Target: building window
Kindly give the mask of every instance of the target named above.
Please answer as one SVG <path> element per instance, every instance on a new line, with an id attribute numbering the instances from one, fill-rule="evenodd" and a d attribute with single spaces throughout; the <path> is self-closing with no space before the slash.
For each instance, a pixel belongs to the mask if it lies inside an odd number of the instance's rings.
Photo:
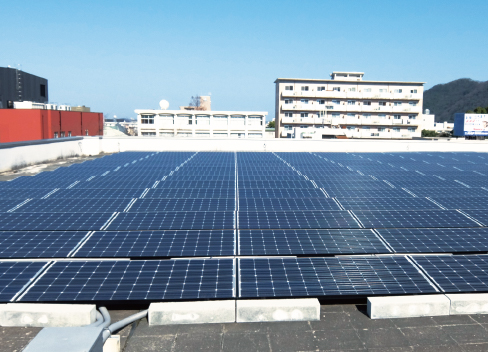
<path id="1" fill-rule="evenodd" d="M 409 104 L 412 108 L 413 107 L 417 106 L 417 102 L 409 102 Z"/>
<path id="2" fill-rule="evenodd" d="M 141 115 L 141 124 L 154 124 L 154 116 L 156 115 Z"/>
<path id="3" fill-rule="evenodd" d="M 303 117 L 308 117 L 308 112 L 301 112 L 300 115 L 300 117 L 305 118 Z"/>
<path id="4" fill-rule="evenodd" d="M 396 127 L 392 128 L 393 132 L 400 132 L 400 128 Z"/>
<path id="5" fill-rule="evenodd" d="M 323 86 L 319 86 L 318 88 L 317 86 L 317 91 L 325 91 L 326 89 L 325 88 L 327 87 Z"/>
<path id="6" fill-rule="evenodd" d="M 386 102 L 380 101 L 379 104 L 379 106 L 386 106 Z"/>
<path id="7" fill-rule="evenodd" d="M 415 90 L 411 90 L 410 93 L 413 94 L 417 94 L 417 89 L 413 89 Z"/>
<path id="8" fill-rule="evenodd" d="M 309 86 L 302 86 L 301 89 L 301 91 L 308 91 L 309 90 Z"/>
<path id="9" fill-rule="evenodd" d="M 401 106 L 402 104 L 402 102 L 396 101 L 394 102 L 394 106 Z"/>
<path id="10" fill-rule="evenodd" d="M 416 132 L 416 128 L 412 127 L 410 127 L 406 130 L 408 130 L 408 132 Z"/>
<path id="11" fill-rule="evenodd" d="M 347 126 L 347 130 L 354 130 L 357 128 L 354 126 Z"/>
<path id="12" fill-rule="evenodd" d="M 371 106 L 371 101 L 365 101 L 364 100 L 363 105 L 367 106 Z"/>
<path id="13" fill-rule="evenodd" d="M 379 89 L 379 92 L 382 93 L 387 93 L 387 89 Z"/>
<path id="14" fill-rule="evenodd" d="M 363 114 L 363 118 L 368 119 L 371 117 L 371 114 Z"/>
<path id="15" fill-rule="evenodd" d="M 286 112 L 285 114 L 285 118 L 286 117 L 292 118 L 293 117 L 293 113 L 289 112 Z"/>
<path id="16" fill-rule="evenodd" d="M 335 105 L 340 105 L 340 101 L 338 100 L 332 100 L 332 104 Z"/>
<path id="17" fill-rule="evenodd" d="M 368 126 L 363 126 L 362 129 L 365 130 L 370 130 L 370 127 Z"/>
<path id="18" fill-rule="evenodd" d="M 40 96 L 45 98 L 46 96 L 46 85 L 42 84 L 40 86 Z"/>
<path id="19" fill-rule="evenodd" d="M 371 88 L 368 88 L 364 89 L 364 92 L 370 93 L 372 90 Z"/>
<path id="20" fill-rule="evenodd" d="M 141 132 L 142 137 L 143 136 L 147 136 L 154 137 L 156 136 L 156 132 Z"/>
<path id="21" fill-rule="evenodd" d="M 355 114 L 353 113 L 347 113 L 347 117 L 355 117 Z"/>
<path id="22" fill-rule="evenodd" d="M 386 119 L 386 114 L 380 114 L 377 116 L 381 119 Z"/>
<path id="23" fill-rule="evenodd" d="M 292 91 L 293 90 L 293 86 L 285 86 L 285 90 Z"/>
<path id="24" fill-rule="evenodd" d="M 54 138 L 58 138 L 58 132 L 54 132 Z"/>
<path id="25" fill-rule="evenodd" d="M 293 100 L 291 99 L 285 99 L 285 104 L 293 104 Z"/>
<path id="26" fill-rule="evenodd" d="M 309 99 L 301 99 L 301 103 L 304 104 L 308 104 L 309 103 Z"/>
<path id="27" fill-rule="evenodd" d="M 355 105 L 356 103 L 356 101 L 354 100 L 348 100 L 347 103 L 347 105 Z"/>
<path id="28" fill-rule="evenodd" d="M 87 128 L 85 131 L 85 135 L 88 136 L 89 135 L 89 131 Z"/>
<path id="29" fill-rule="evenodd" d="M 354 87 L 348 88 L 348 91 L 351 92 L 355 92 L 356 90 L 356 88 Z"/>
<path id="30" fill-rule="evenodd" d="M 340 92 L 340 87 L 333 87 L 333 91 Z"/>
<path id="31" fill-rule="evenodd" d="M 416 115 L 410 115 L 408 116 L 409 120 L 415 120 L 416 119 Z"/>
<path id="32" fill-rule="evenodd" d="M 385 132 L 386 129 L 384 127 L 380 127 L 379 129 L 378 127 L 378 132 Z"/>
<path id="33" fill-rule="evenodd" d="M 402 93 L 402 89 L 396 89 L 395 88 L 394 93 Z"/>
<path id="34" fill-rule="evenodd" d="M 326 100 L 324 99 L 318 99 L 317 101 L 320 105 L 324 105 L 326 102 Z"/>
<path id="35" fill-rule="evenodd" d="M 332 113 L 332 117 L 335 118 L 340 118 L 340 114 L 338 113 Z"/>
<path id="36" fill-rule="evenodd" d="M 400 120 L 401 119 L 401 115 L 394 115 L 394 119 L 396 120 Z"/>
<path id="37" fill-rule="evenodd" d="M 309 127 L 306 125 L 299 125 L 301 126 L 299 127 L 304 129 Z"/>
<path id="38" fill-rule="evenodd" d="M 71 137 L 71 131 L 68 131 L 68 137 Z"/>
<path id="39" fill-rule="evenodd" d="M 65 133 L 66 132 L 62 131 L 60 133 L 60 138 L 64 138 L 65 137 Z"/>
<path id="40" fill-rule="evenodd" d="M 287 130 L 292 130 L 293 129 L 292 125 L 284 125 L 284 129 Z"/>

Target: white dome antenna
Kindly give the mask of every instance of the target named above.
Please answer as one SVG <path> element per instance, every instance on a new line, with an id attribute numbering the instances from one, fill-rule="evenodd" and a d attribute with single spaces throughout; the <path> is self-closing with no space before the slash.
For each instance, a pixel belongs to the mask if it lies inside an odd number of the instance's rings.
<path id="1" fill-rule="evenodd" d="M 159 105 L 162 111 L 163 110 L 167 110 L 169 106 L 169 102 L 166 100 L 161 100 L 159 103 Z"/>

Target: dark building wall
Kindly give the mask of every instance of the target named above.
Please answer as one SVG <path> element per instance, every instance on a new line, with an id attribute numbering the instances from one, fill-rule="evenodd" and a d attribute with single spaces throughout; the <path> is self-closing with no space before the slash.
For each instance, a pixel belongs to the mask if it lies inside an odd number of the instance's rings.
<path id="1" fill-rule="evenodd" d="M 41 103 L 48 103 L 48 80 L 13 68 L 6 68 L 0 67 L 0 108 L 7 108 L 7 101 L 31 101 Z"/>

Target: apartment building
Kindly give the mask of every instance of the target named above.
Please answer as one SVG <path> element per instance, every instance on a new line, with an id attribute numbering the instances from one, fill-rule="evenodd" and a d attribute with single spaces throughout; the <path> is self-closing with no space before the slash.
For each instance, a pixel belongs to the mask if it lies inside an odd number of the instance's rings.
<path id="1" fill-rule="evenodd" d="M 308 79 L 278 78 L 275 82 L 276 86 L 275 113 L 275 138 L 282 138 L 391 138 L 400 138 L 407 139 L 421 136 L 422 126 L 425 121 L 422 112 L 424 82 L 367 81 L 363 80 L 364 72 L 333 72 L 330 79 Z"/>
<path id="2" fill-rule="evenodd" d="M 135 110 L 137 115 L 138 133 L 139 136 L 157 137 L 183 137 L 206 138 L 264 138 L 267 112 L 249 111 L 232 111 L 166 110 Z"/>

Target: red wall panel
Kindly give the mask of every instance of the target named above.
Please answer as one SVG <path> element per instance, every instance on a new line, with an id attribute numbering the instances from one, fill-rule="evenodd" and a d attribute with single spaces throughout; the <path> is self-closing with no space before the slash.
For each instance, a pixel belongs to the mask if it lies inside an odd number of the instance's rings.
<path id="1" fill-rule="evenodd" d="M 102 135 L 103 133 L 103 114 L 99 113 L 82 113 L 82 135 L 86 135 L 86 131 L 88 130 L 88 134 L 89 136 L 93 136 Z M 102 129 L 100 132 L 100 118 L 102 121 Z"/>
<path id="2" fill-rule="evenodd" d="M 71 132 L 71 136 L 82 136 L 81 127 L 81 112 L 65 111 L 60 111 L 61 117 L 61 129 L 60 127 L 61 132 L 64 132 L 65 138 L 69 136 L 69 132 Z"/>
<path id="3" fill-rule="evenodd" d="M 86 113 L 66 111 L 27 109 L 0 109 L 0 143 L 47 139 L 53 139 L 57 131 L 57 137 L 61 137 L 61 132 L 65 132 L 65 137 L 69 136 L 68 132 L 71 132 L 71 136 L 85 136 L 88 129 L 88 136 L 103 135 L 103 113 Z"/>
<path id="4" fill-rule="evenodd" d="M 13 109 L 0 109 L 0 143 L 34 140 L 43 139 L 43 130 L 42 126 L 45 110 L 35 110 Z"/>

